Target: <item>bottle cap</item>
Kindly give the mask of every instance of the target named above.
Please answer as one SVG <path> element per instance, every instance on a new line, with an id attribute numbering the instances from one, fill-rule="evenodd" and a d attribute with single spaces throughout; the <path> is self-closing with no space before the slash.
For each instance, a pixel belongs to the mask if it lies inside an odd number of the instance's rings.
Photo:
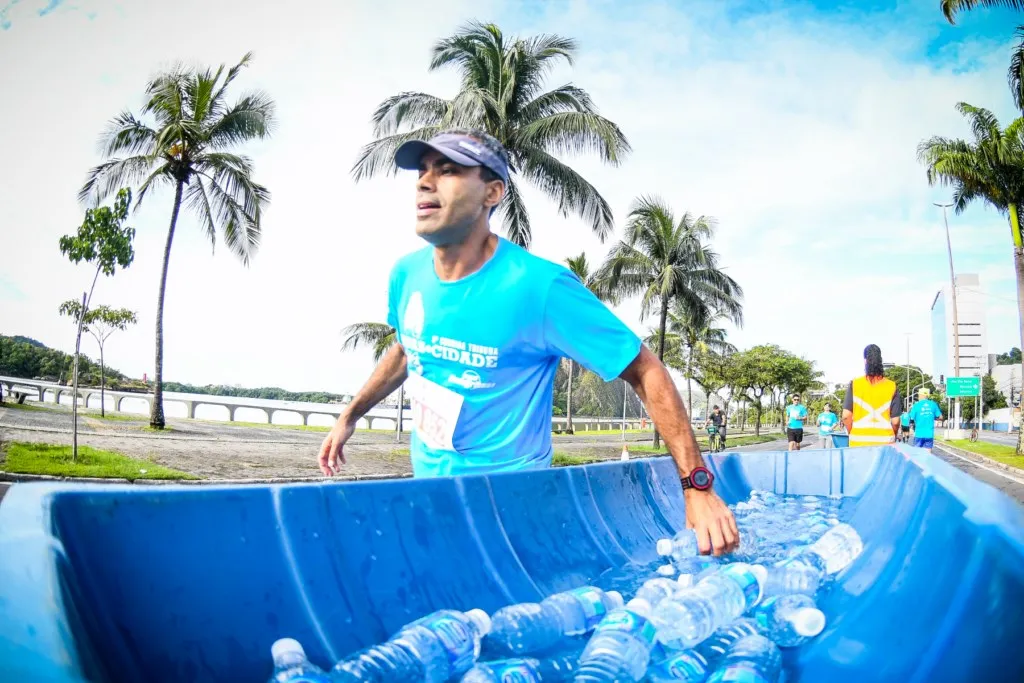
<path id="1" fill-rule="evenodd" d="M 272 658 L 276 661 L 289 654 L 297 654 L 306 657 L 302 646 L 297 640 L 290 638 L 282 638 L 273 643 L 271 649 Z"/>
<path id="2" fill-rule="evenodd" d="M 652 611 L 652 606 L 648 601 L 641 598 L 635 598 L 626 603 L 625 608 L 633 612 L 638 615 L 646 618 L 649 617 Z"/>
<path id="3" fill-rule="evenodd" d="M 666 577 L 672 576 L 676 574 L 676 569 L 674 565 L 670 563 L 657 567 L 656 573 L 661 576 Z"/>
<path id="4" fill-rule="evenodd" d="M 797 634 L 808 637 L 814 637 L 818 635 L 823 631 L 826 624 L 826 618 L 823 612 L 815 608 L 807 607 L 796 610 L 792 615 L 790 620 Z"/>
<path id="5" fill-rule="evenodd" d="M 609 600 L 612 606 L 611 608 L 614 609 L 624 606 L 624 599 L 620 592 L 612 590 L 605 593 Z"/>
<path id="6" fill-rule="evenodd" d="M 680 574 L 676 580 L 679 586 L 684 588 L 688 588 L 693 586 L 695 582 L 693 574 Z"/>
<path id="7" fill-rule="evenodd" d="M 664 538 L 657 541 L 656 550 L 659 556 L 667 556 L 671 555 L 673 548 L 672 539 Z"/>
<path id="8" fill-rule="evenodd" d="M 476 626 L 478 633 L 481 637 L 489 633 L 491 626 L 491 620 L 489 615 L 484 611 L 480 609 L 472 609 L 466 612 L 465 611 L 465 616 Z"/>

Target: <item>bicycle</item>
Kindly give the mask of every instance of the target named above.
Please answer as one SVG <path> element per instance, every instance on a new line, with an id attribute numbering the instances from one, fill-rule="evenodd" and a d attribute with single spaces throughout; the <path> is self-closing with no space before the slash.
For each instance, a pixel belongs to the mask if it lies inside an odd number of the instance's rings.
<path id="1" fill-rule="evenodd" d="M 706 428 L 709 435 L 709 446 L 710 452 L 714 453 L 721 452 L 724 448 L 721 435 L 717 427 L 711 425 Z"/>

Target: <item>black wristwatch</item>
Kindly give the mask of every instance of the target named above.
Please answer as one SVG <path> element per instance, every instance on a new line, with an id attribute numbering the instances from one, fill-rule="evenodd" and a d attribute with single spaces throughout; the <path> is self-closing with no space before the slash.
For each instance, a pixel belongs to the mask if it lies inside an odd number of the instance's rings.
<path id="1" fill-rule="evenodd" d="M 695 467 L 688 476 L 680 478 L 683 490 L 691 488 L 703 491 L 709 490 L 712 486 L 714 480 L 714 476 L 706 467 Z"/>

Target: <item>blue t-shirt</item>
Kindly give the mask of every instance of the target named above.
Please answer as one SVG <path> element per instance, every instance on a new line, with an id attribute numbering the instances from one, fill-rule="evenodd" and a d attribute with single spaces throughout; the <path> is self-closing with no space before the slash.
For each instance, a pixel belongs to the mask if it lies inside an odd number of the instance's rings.
<path id="1" fill-rule="evenodd" d="M 803 422 L 799 418 L 806 418 L 808 414 L 805 406 L 801 404 L 793 405 L 791 404 L 786 407 L 786 415 L 788 419 L 787 427 L 791 429 L 799 429 L 803 427 Z"/>
<path id="2" fill-rule="evenodd" d="M 911 418 L 909 412 L 903 412 L 900 417 L 901 421 L 901 426 L 905 427 L 909 427 Z"/>
<path id="3" fill-rule="evenodd" d="M 405 386 L 413 406 L 412 461 L 414 476 L 443 476 L 549 467 L 552 455 L 551 428 L 554 377 L 561 357 L 570 357 L 608 381 L 618 377 L 640 352 L 640 339 L 564 267 L 538 257 L 502 238 L 493 255 L 479 270 L 455 282 L 442 282 L 435 273 L 432 246 L 403 257 L 391 271 L 388 322 L 396 331 L 407 356 L 408 378 Z"/>
<path id="4" fill-rule="evenodd" d="M 819 435 L 827 435 L 832 433 L 839 420 L 836 414 L 830 411 L 820 413 L 817 419 L 817 423 L 819 427 Z"/>
<path id="5" fill-rule="evenodd" d="M 914 423 L 914 434 L 915 438 L 922 438 L 929 439 L 934 438 L 934 421 L 942 415 L 940 406 L 934 401 L 930 399 L 924 399 L 916 402 L 912 407 L 910 413 L 910 418 Z"/>

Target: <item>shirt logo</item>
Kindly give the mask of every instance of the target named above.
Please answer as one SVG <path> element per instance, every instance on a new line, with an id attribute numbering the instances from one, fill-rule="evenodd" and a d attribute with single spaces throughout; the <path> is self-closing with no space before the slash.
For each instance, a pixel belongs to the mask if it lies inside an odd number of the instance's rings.
<path id="1" fill-rule="evenodd" d="M 421 336 L 423 329 L 425 316 L 422 297 L 421 293 L 417 291 L 411 294 L 407 303 L 403 319 L 403 323 L 404 331 L 416 336 Z"/>
<path id="2" fill-rule="evenodd" d="M 465 370 L 460 377 L 452 374 L 447 378 L 447 383 L 457 385 L 469 390 L 495 387 L 494 383 L 489 383 L 482 382 L 479 373 L 473 370 Z"/>

